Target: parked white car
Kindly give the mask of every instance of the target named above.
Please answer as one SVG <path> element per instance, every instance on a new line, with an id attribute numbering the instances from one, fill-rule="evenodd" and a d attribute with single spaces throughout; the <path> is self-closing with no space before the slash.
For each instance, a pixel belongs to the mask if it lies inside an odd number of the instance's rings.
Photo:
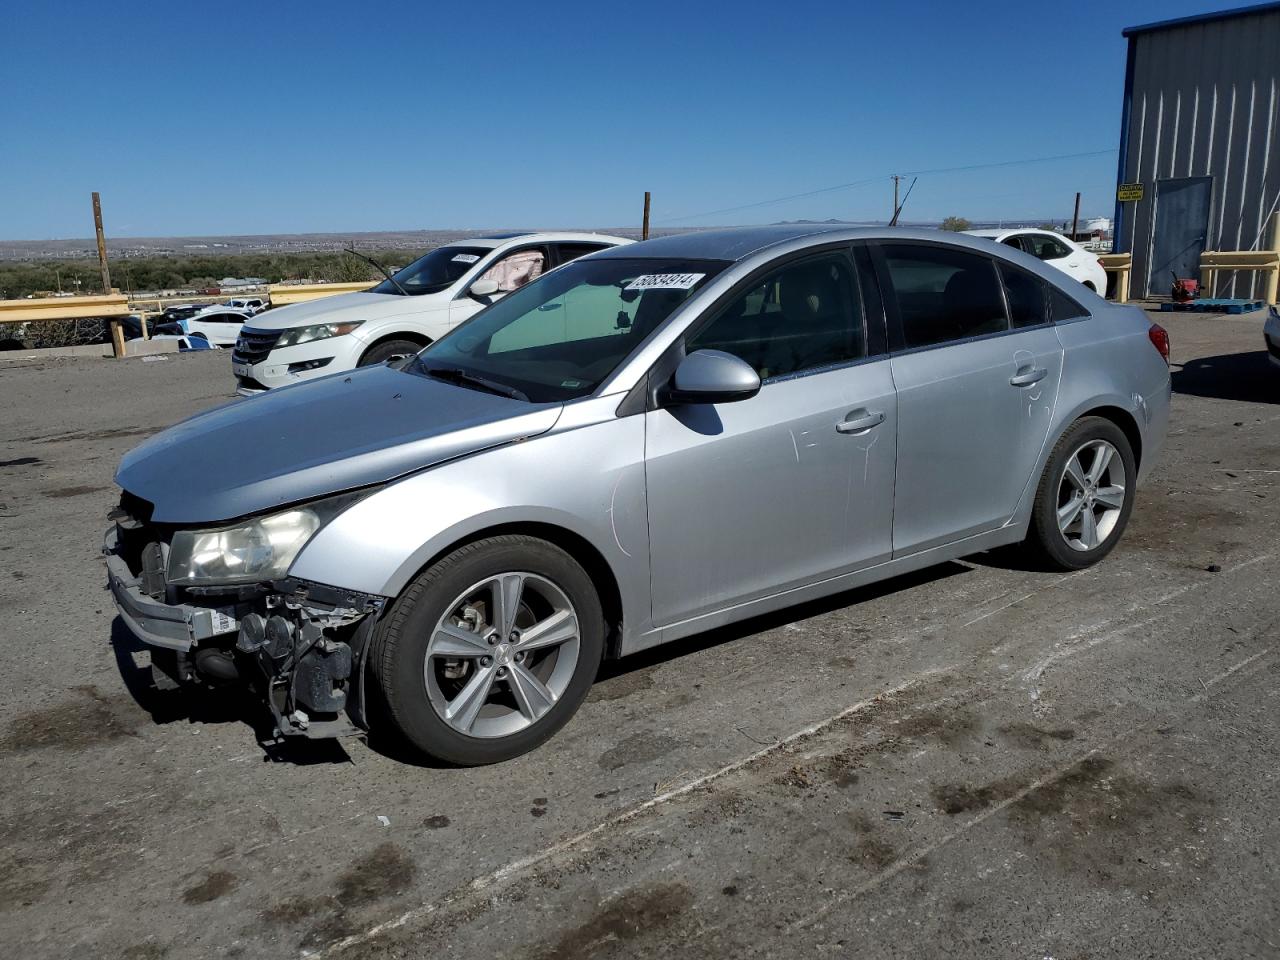
<path id="1" fill-rule="evenodd" d="M 230 347 L 235 345 L 243 325 L 251 316 L 246 312 L 219 305 L 204 310 L 186 319 L 159 324 L 156 328 L 157 333 L 203 337 L 212 344 L 221 347 Z"/>
<path id="2" fill-rule="evenodd" d="M 989 229 L 964 231 L 970 235 L 988 238 L 1000 243 L 1022 250 L 1069 275 L 1101 296 L 1106 296 L 1107 284 L 1106 272 L 1096 253 L 1087 250 L 1079 244 L 1059 234 L 1047 230 L 1019 228 L 1015 229 Z"/>
<path id="3" fill-rule="evenodd" d="M 240 310 L 251 316 L 261 312 L 267 308 L 268 304 L 266 300 L 260 297 L 250 297 L 246 298 L 233 298 L 227 301 L 224 306 L 234 309 Z"/>
<path id="4" fill-rule="evenodd" d="M 632 241 L 602 234 L 557 232 L 473 238 L 436 248 L 369 290 L 275 308 L 244 327 L 231 357 L 239 394 L 245 395 L 413 354 L 500 297 L 548 271 L 587 254 Z"/>

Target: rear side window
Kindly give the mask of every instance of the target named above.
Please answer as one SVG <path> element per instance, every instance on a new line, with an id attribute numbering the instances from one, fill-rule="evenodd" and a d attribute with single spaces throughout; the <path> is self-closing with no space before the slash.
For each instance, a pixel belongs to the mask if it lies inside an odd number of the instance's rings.
<path id="1" fill-rule="evenodd" d="M 564 264 L 583 256 L 610 247 L 606 244 L 585 243 L 562 243 L 558 244 L 559 256 L 559 263 Z"/>
<path id="2" fill-rule="evenodd" d="M 1039 259 L 1044 260 L 1060 259 L 1069 256 L 1072 251 L 1060 239 L 1044 234 L 1027 234 L 1022 237 L 1027 250 Z"/>
<path id="3" fill-rule="evenodd" d="M 1008 302 L 1011 321 L 1013 328 L 1025 328 L 1045 324 L 1048 320 L 1047 292 L 1048 284 L 1031 274 L 1009 264 L 1001 263 L 999 269 L 1004 284 Z"/>
<path id="4" fill-rule="evenodd" d="M 890 294 L 896 301 L 901 322 L 902 345 L 908 350 L 1005 331 L 1009 328 L 995 262 L 981 255 L 943 246 L 903 244 L 884 244 L 882 248 L 892 289 Z"/>
<path id="5" fill-rule="evenodd" d="M 715 349 L 734 354 L 752 365 L 763 380 L 860 359 L 866 355 L 865 327 L 851 262 L 842 254 L 833 254 L 786 266 L 764 277 L 740 295 L 686 343 L 686 350 Z"/>
<path id="6" fill-rule="evenodd" d="M 1049 301 L 1051 318 L 1055 322 L 1062 322 L 1068 320 L 1081 318 L 1089 316 L 1089 312 L 1070 296 L 1060 290 L 1055 286 L 1049 284 Z"/>
<path id="7" fill-rule="evenodd" d="M 1024 248 L 1020 236 L 1016 235 L 1005 238 L 1002 242 L 1005 245 L 1007 245 L 1019 250 L 1023 250 Z"/>

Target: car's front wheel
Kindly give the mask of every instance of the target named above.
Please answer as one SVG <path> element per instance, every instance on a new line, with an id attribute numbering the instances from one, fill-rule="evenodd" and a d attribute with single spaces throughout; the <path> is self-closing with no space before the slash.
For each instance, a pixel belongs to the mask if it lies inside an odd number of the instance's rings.
<path id="1" fill-rule="evenodd" d="M 1062 569 L 1079 569 L 1092 565 L 1107 555 L 1120 539 L 1132 509 L 1136 484 L 1136 466 L 1132 448 L 1125 434 L 1113 422 L 1101 417 L 1085 417 L 1073 424 L 1052 451 L 1039 485 L 1033 509 L 1029 540 L 1047 560 Z"/>
<path id="2" fill-rule="evenodd" d="M 361 357 L 358 363 L 360 367 L 373 365 L 415 354 L 422 349 L 420 344 L 409 340 L 395 339 L 376 344 L 367 350 Z"/>
<path id="3" fill-rule="evenodd" d="M 440 760 L 462 765 L 478 765 L 506 760 L 526 752 L 546 741 L 572 717 L 589 691 L 602 658 L 605 628 L 600 603 L 590 577 L 569 554 L 544 540 L 522 535 L 503 535 L 464 546 L 434 564 L 415 579 L 396 602 L 374 639 L 372 664 L 391 722 L 412 746 Z"/>

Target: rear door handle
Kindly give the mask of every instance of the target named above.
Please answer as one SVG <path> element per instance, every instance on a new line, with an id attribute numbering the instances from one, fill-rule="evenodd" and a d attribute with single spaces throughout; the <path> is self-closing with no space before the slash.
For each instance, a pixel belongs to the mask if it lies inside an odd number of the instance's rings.
<path id="1" fill-rule="evenodd" d="M 1029 371 L 1017 374 L 1009 379 L 1010 384 L 1019 387 L 1032 385 L 1038 382 L 1046 376 L 1048 372 L 1046 368 L 1034 368 Z"/>
<path id="2" fill-rule="evenodd" d="M 853 434 L 868 430 L 878 425 L 884 421 L 886 415 L 880 411 L 873 411 L 857 410 L 852 416 L 836 425 L 836 431 L 845 434 Z"/>

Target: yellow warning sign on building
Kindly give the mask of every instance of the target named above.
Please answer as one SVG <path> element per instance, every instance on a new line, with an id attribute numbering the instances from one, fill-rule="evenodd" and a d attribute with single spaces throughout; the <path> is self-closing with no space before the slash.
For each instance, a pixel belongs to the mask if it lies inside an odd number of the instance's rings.
<path id="1" fill-rule="evenodd" d="M 1143 183 L 1126 183 L 1118 185 L 1117 192 L 1117 200 L 1122 202 L 1131 201 L 1141 201 L 1143 198 Z"/>

